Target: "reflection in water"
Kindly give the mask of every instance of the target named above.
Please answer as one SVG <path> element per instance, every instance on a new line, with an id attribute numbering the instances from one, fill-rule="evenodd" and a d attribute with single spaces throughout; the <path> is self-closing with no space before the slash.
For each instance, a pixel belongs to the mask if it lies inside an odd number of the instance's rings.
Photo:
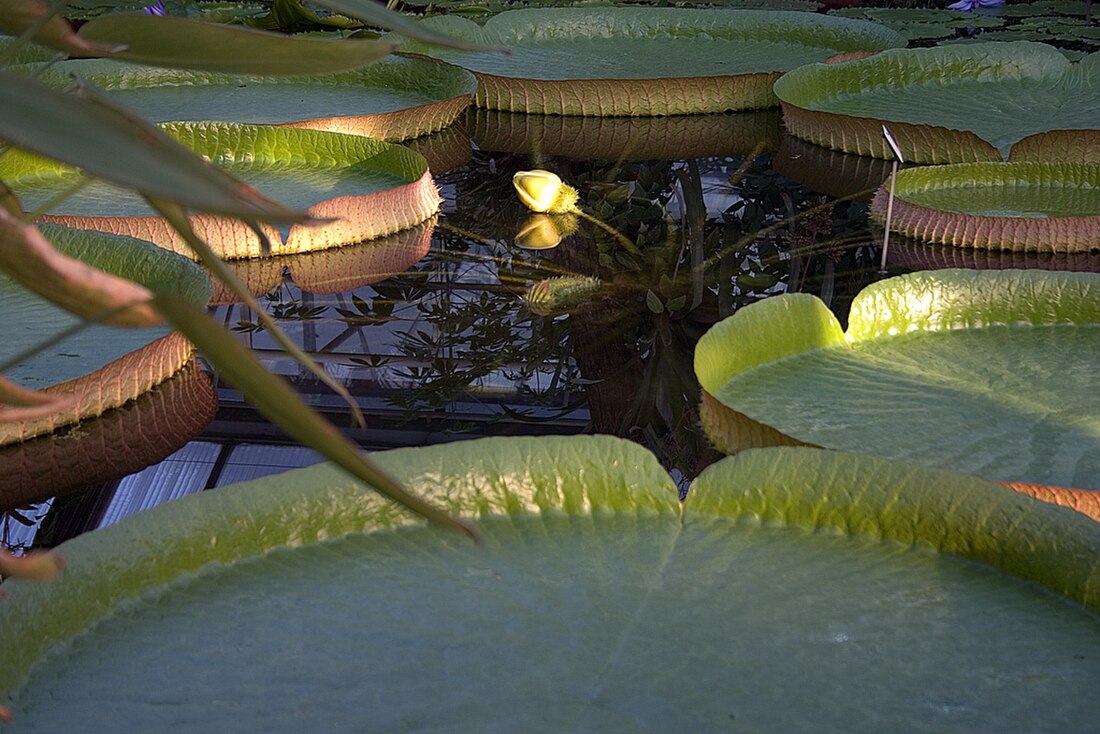
<path id="1" fill-rule="evenodd" d="M 785 133 L 773 161 L 775 170 L 815 191 L 836 198 L 848 198 L 868 204 L 875 192 L 889 176 L 892 164 L 890 160 L 855 155 L 818 146 Z"/>
<path id="2" fill-rule="evenodd" d="M 407 269 L 426 255 L 431 245 L 431 235 L 438 218 L 434 217 L 426 222 L 389 236 L 343 247 L 305 253 L 227 262 L 231 270 L 253 295 L 258 296 L 266 293 L 277 286 L 285 276 L 306 291 L 319 294 L 339 293 L 384 280 Z M 221 282 L 213 279 L 214 289 L 211 305 L 222 305 L 241 302 L 239 298 Z"/>
<path id="3" fill-rule="evenodd" d="M 647 444 L 681 477 L 690 478 L 713 457 L 699 429 L 699 390 L 692 367 L 695 340 L 712 324 L 746 304 L 793 288 L 823 293 L 845 311 L 849 299 L 870 280 L 873 266 L 860 206 L 828 202 L 773 172 L 767 155 L 674 161 L 588 162 L 540 157 L 538 162 L 581 191 L 581 208 L 602 220 L 614 233 L 581 220 L 556 249 L 530 250 L 516 245 L 516 232 L 540 231 L 511 188 L 513 173 L 530 168 L 534 159 L 524 154 L 477 152 L 466 167 L 436 177 L 446 200 L 432 251 L 402 274 L 343 293 L 322 295 L 286 281 L 266 297 L 266 307 L 358 397 L 372 426 L 359 437 L 375 446 L 448 440 L 462 435 L 595 432 L 626 436 Z M 332 404 L 296 365 L 285 359 L 246 308 L 224 308 L 219 316 L 323 407 Z"/>
<path id="4" fill-rule="evenodd" d="M 705 115 L 682 115 L 658 117 L 599 117 L 536 115 L 470 108 L 466 122 L 474 143 L 483 151 L 522 153 L 533 153 L 537 156 L 561 156 L 584 160 L 689 159 L 703 157 L 745 155 L 756 149 L 769 152 L 778 149 L 782 121 L 778 110 Z"/>
<path id="5" fill-rule="evenodd" d="M 515 116 L 472 113 L 480 146 L 504 151 L 471 150 L 469 138 L 445 140 L 469 162 L 434 177 L 445 202 L 440 223 L 391 238 L 309 256 L 243 263 L 238 271 L 291 336 L 353 394 L 369 420 L 367 429 L 345 428 L 352 437 L 368 448 L 420 445 L 479 435 L 603 432 L 642 441 L 684 484 L 715 457 L 700 429 L 699 388 L 693 372 L 693 345 L 708 327 L 746 304 L 789 290 L 813 291 L 845 315 L 851 298 L 877 275 L 863 204 L 830 200 L 777 173 L 770 164 L 780 136 L 775 112 L 646 121 L 603 120 L 594 133 L 574 130 L 578 121 L 561 118 L 529 119 L 521 130 Z M 580 207 L 607 227 L 582 220 L 560 230 L 561 244 L 551 249 L 525 249 L 516 243 L 517 231 L 537 232 L 546 243 L 545 222 L 530 229 L 529 213 L 512 190 L 513 173 L 534 168 L 550 169 L 580 191 Z M 214 313 L 277 372 L 291 379 L 305 398 L 343 428 L 349 425 L 346 408 L 308 373 L 285 356 L 247 308 L 223 297 Z M 220 417 L 204 440 L 220 442 L 283 439 L 233 391 L 222 386 Z M 599 279 L 587 297 L 543 317 L 524 304 L 523 294 L 534 284 L 556 278 Z M 510 142 L 489 143 L 489 124 L 512 135 Z M 634 144 L 652 151 L 643 159 Z"/>
<path id="6" fill-rule="evenodd" d="M 892 236 L 887 256 L 890 263 L 909 270 L 928 270 L 952 268 L 979 269 L 1029 269 L 1100 273 L 1100 252 L 1072 252 L 1068 253 L 1026 252 L 982 249 L 921 242 L 909 238 Z"/>

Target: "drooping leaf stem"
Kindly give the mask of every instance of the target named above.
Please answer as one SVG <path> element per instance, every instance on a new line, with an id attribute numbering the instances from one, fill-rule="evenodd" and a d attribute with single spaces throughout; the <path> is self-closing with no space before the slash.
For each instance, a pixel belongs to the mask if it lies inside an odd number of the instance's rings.
<path id="1" fill-rule="evenodd" d="M 195 233 L 179 205 L 150 197 L 145 198 L 185 240 L 207 268 L 236 294 L 247 306 L 253 310 L 272 336 L 293 358 L 305 367 L 346 402 L 357 425 L 365 428 L 365 419 L 360 408 L 348 391 L 291 340 L 266 310 L 262 308 L 246 287 L 226 265 L 224 261 Z"/>

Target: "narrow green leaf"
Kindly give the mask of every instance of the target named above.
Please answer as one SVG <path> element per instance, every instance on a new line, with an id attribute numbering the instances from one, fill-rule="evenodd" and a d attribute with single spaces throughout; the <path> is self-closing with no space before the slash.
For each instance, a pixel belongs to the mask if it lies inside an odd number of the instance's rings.
<path id="1" fill-rule="evenodd" d="M 126 45 L 126 50 L 113 54 L 112 58 L 148 65 L 229 73 L 280 75 L 318 74 L 351 70 L 367 65 L 387 55 L 397 47 L 395 42 L 380 40 L 343 40 L 297 37 L 236 26 L 231 26 L 192 19 L 146 15 L 107 15 L 94 19 L 81 28 L 79 38 L 111 45 Z"/>
<path id="2" fill-rule="evenodd" d="M 288 222 L 308 220 L 308 214 L 291 210 L 263 196 L 250 187 L 211 165 L 152 125 L 107 101 L 91 87 L 82 87 L 81 97 L 63 93 L 19 75 L 0 71 L 0 137 L 15 146 L 79 168 L 90 174 L 149 195 L 179 203 L 197 211 L 267 221 Z"/>
<path id="3" fill-rule="evenodd" d="M 182 209 L 168 202 L 149 200 L 151 204 L 185 240 L 204 265 L 245 304 L 252 309 L 269 333 L 287 352 L 290 356 L 304 366 L 324 384 L 345 400 L 352 412 L 352 417 L 358 425 L 365 427 L 365 419 L 359 407 L 345 387 L 340 384 L 313 359 L 296 345 L 268 312 L 258 303 L 249 290 L 226 264 L 194 230 Z M 264 241 L 263 233 L 257 230 L 256 234 Z M 265 255 L 271 255 L 269 243 Z"/>
<path id="4" fill-rule="evenodd" d="M 33 31 L 32 40 L 36 43 L 74 55 L 96 56 L 107 55 L 113 50 L 111 44 L 101 44 L 81 38 L 75 34 L 67 21 L 58 15 L 46 18 L 48 13 L 55 12 L 57 8 L 50 9 L 45 2 L 38 0 L 0 0 L 0 33 L 19 36 L 28 31 Z"/>
<path id="5" fill-rule="evenodd" d="M 420 23 L 414 18 L 388 8 L 384 5 L 373 0 L 316 0 L 317 4 L 346 16 L 359 19 L 369 24 L 393 31 L 403 36 L 431 44 L 462 50 L 488 50 L 483 46 L 462 41 L 435 31 Z"/>
<path id="6" fill-rule="evenodd" d="M 100 320 L 121 327 L 143 327 L 161 323 L 161 316 L 148 306 L 149 290 L 129 280 L 108 274 L 58 252 L 33 225 L 25 224 L 0 208 L 0 271 L 27 288 L 64 309 L 87 320 Z"/>
<path id="7" fill-rule="evenodd" d="M 472 524 L 452 516 L 406 490 L 394 479 L 363 456 L 359 449 L 341 434 L 338 430 L 305 404 L 288 383 L 265 369 L 245 346 L 241 344 L 201 309 L 188 301 L 168 295 L 157 295 L 154 300 L 155 307 L 205 355 L 211 360 L 228 382 L 241 391 L 245 398 L 263 414 L 278 425 L 291 437 L 326 456 L 357 478 L 369 484 L 386 497 L 437 524 L 463 533 L 476 540 L 481 536 Z"/>

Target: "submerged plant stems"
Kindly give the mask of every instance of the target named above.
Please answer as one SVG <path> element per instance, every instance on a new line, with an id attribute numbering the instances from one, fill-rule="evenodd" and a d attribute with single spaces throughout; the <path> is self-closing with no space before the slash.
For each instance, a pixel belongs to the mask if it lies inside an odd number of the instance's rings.
<path id="1" fill-rule="evenodd" d="M 578 207 L 574 207 L 570 212 L 596 225 L 613 236 L 626 249 L 633 255 L 640 256 L 641 253 L 637 246 L 618 230 L 594 216 L 585 212 Z"/>

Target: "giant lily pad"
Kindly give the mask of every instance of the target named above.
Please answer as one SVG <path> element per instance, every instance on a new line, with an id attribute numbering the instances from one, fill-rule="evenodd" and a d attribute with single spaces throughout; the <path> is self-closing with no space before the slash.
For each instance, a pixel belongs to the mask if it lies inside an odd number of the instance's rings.
<path id="1" fill-rule="evenodd" d="M 471 99 L 477 83 L 471 74 L 463 69 L 428 59 L 390 58 L 360 70 L 311 76 L 282 77 L 237 75 L 136 66 L 107 60 L 68 61 L 53 67 L 51 78 L 67 84 L 71 73 L 87 80 L 106 90 L 114 99 L 153 122 L 207 121 L 273 124 L 362 135 L 389 141 L 398 141 L 436 131 L 450 124 Z"/>
<path id="2" fill-rule="evenodd" d="M 772 107 L 777 103 L 770 86 L 781 73 L 807 63 L 821 61 L 841 51 L 872 50 L 902 46 L 905 42 L 894 32 L 876 24 L 799 12 L 634 7 L 531 9 L 506 11 L 489 19 L 484 26 L 453 16 L 435 17 L 421 23 L 441 33 L 492 48 L 479 51 L 457 51 L 408 42 L 401 48 L 450 61 L 473 71 L 479 79 L 475 102 L 480 107 L 526 113 L 602 116 L 631 116 L 704 113 Z"/>
<path id="3" fill-rule="evenodd" d="M 0 425 L 0 445 L 22 441 L 97 415 L 132 400 L 178 371 L 193 356 L 189 342 L 165 326 L 134 329 L 92 325 L 32 356 L 20 359 L 5 370 L 5 377 L 26 388 L 44 389 L 73 398 L 71 405 L 47 417 Z M 179 256 L 132 238 L 69 230 L 44 224 L 42 230 L 60 251 L 115 275 L 129 278 L 158 293 L 172 293 L 205 304 L 211 293 L 208 279 L 196 265 Z M 42 342 L 79 324 L 81 320 L 5 278 L 0 278 L 0 308 L 6 315 L 0 326 L 0 362 L 15 359 Z"/>
<path id="4" fill-rule="evenodd" d="M 113 729 L 187 726 L 196 730 L 292 731 L 297 729 L 515 731 L 693 731 L 736 727 L 762 731 L 899 730 L 918 720 L 938 732 L 970 732 L 977 722 L 997 729 L 1082 731 L 1094 721 L 1091 693 L 1100 640 L 1096 614 L 973 560 L 1043 583 L 1095 609 L 1100 525 L 1069 510 L 1048 505 L 980 480 L 860 457 L 802 450 L 761 451 L 721 462 L 695 481 L 682 518 L 675 487 L 653 457 L 637 445 L 605 437 L 487 440 L 374 455 L 387 470 L 459 513 L 478 517 L 487 539 L 484 548 L 420 525 L 328 466 L 181 499 L 61 546 L 69 565 L 62 577 L 50 585 L 10 583 L 0 630 L 7 665 L 0 669 L 0 695 L 10 695 L 15 719 L 30 730 L 60 730 L 77 721 Z"/>
<path id="5" fill-rule="evenodd" d="M 886 122 L 908 161 L 934 163 L 1012 160 L 1060 160 L 1100 162 L 1100 54 L 1071 63 L 1055 49 L 1040 43 L 1017 42 L 962 45 L 907 50 L 893 49 L 865 59 L 832 65 L 812 64 L 791 72 L 775 84 L 789 132 L 817 144 L 862 155 L 892 157 L 880 127 Z"/>
<path id="6" fill-rule="evenodd" d="M 980 163 L 912 168 L 899 172 L 895 185 L 891 229 L 915 239 L 942 244 L 990 249 L 1054 252 L 1086 252 L 1100 249 L 1100 164 L 1022 163 Z M 889 194 L 884 186 L 876 195 L 870 212 L 880 224 L 885 218 Z"/>
<path id="7" fill-rule="evenodd" d="M 846 334 L 823 302 L 806 294 L 783 295 L 751 305 L 713 327 L 696 345 L 695 368 L 703 389 L 717 403 L 795 441 L 831 448 L 855 450 L 1004 480 L 1100 490 L 1100 394 L 1092 386 L 1100 383 L 1100 276 L 1085 273 L 944 271 L 891 278 L 868 287 L 853 301 Z M 736 414 L 710 414 L 707 434 L 727 453 L 741 448 Z"/>
<path id="8" fill-rule="evenodd" d="M 778 111 L 761 111 L 719 115 L 682 115 L 671 117 L 587 117 L 525 114 L 478 109 L 470 114 L 471 137 L 481 150 L 573 157 L 584 159 L 617 160 L 672 160 L 713 156 L 729 156 L 774 151 L 778 146 L 781 127 Z"/>
<path id="9" fill-rule="evenodd" d="M 349 244 L 393 233 L 425 221 L 438 211 L 440 198 L 422 157 L 405 148 L 363 137 L 321 131 L 220 123 L 178 123 L 164 126 L 167 131 L 187 146 L 277 199 L 293 202 L 316 218 L 334 220 L 320 225 L 295 225 L 284 232 L 265 226 L 274 254 L 288 254 Z M 188 246 L 139 196 L 96 181 L 51 209 L 42 219 L 76 227 L 132 235 L 185 255 L 192 255 Z M 77 182 L 77 171 L 30 155 L 11 153 L 0 160 L 0 175 L 19 195 L 25 207 L 32 209 Z M 190 219 L 195 229 L 221 256 L 230 259 L 261 256 L 262 250 L 259 238 L 241 221 L 199 214 Z"/>
<path id="10" fill-rule="evenodd" d="M 171 377 L 123 406 L 54 433 L 0 448 L 0 475 L 6 478 L 0 492 L 0 508 L 17 507 L 70 493 L 81 488 L 122 477 L 162 460 L 200 433 L 213 420 L 217 407 L 217 396 L 212 382 L 195 362 L 191 362 Z"/>

